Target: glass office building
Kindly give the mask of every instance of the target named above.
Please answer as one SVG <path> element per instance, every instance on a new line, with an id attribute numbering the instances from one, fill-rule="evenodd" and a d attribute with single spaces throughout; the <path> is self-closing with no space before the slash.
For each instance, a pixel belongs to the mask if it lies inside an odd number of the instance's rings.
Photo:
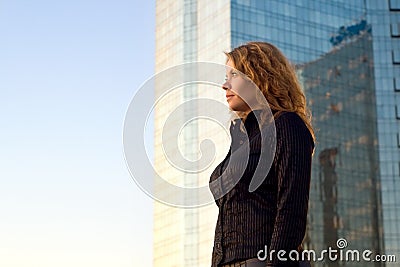
<path id="1" fill-rule="evenodd" d="M 362 21 L 349 27 L 365 25 L 359 33 L 352 35 L 351 40 L 315 60 L 297 66 L 298 75 L 306 92 L 308 103 L 312 109 L 314 126 L 317 138 L 317 148 L 314 155 L 308 222 L 308 229 L 304 244 L 305 248 L 319 251 L 323 248 L 337 248 L 336 241 L 344 237 L 348 243 L 348 249 L 356 249 L 360 251 L 367 249 L 371 250 L 375 254 L 382 254 L 381 225 L 381 202 L 380 193 L 377 128 L 376 123 L 376 104 L 374 80 L 374 70 L 372 48 L 372 38 L 369 25 Z M 342 266 L 337 262 L 329 262 L 328 266 Z M 346 262 L 346 266 L 357 266 L 357 264 Z"/>
<path id="2" fill-rule="evenodd" d="M 251 40 L 267 41 L 276 45 L 295 65 L 313 115 L 313 121 L 316 131 L 317 144 L 313 160 L 312 179 L 307 233 L 304 242 L 305 248 L 321 251 L 329 246 L 335 247 L 338 238 L 346 238 L 349 249 L 370 250 L 374 253 L 395 255 L 400 262 L 400 197 L 400 94 L 400 0 L 334 0 L 330 1 L 282 0 L 257 1 L 253 0 L 209 1 L 182 0 L 178 1 L 158 1 L 156 5 L 156 72 L 171 66 L 185 62 L 198 61 L 226 62 L 223 52 Z M 154 266 L 210 266 L 217 209 L 215 205 L 194 209 L 181 209 L 171 207 L 155 202 L 154 217 Z M 189 96 L 181 90 L 165 98 L 163 104 L 155 107 L 155 137 L 163 130 L 163 122 L 176 105 L 188 98 L 208 97 L 224 101 L 224 95 L 217 91 L 192 90 Z M 225 136 L 221 136 L 219 128 L 211 123 L 199 121 L 190 126 L 190 134 L 185 135 L 182 149 L 190 158 L 203 138 L 212 137 L 215 142 L 229 144 Z M 186 185 L 185 176 L 169 166 L 163 155 L 161 143 L 155 138 L 155 168 L 171 181 Z M 397 266 L 396 263 L 372 262 L 316 261 L 313 266 Z M 209 174 L 224 155 L 220 153 L 209 170 L 197 175 L 197 183 L 207 183 Z M 191 116 L 195 113 L 195 109 L 184 113 Z"/>

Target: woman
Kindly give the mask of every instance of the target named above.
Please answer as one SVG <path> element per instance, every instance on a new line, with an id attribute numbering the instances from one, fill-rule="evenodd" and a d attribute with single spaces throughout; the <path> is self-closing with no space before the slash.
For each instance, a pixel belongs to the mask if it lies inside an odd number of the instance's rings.
<path id="1" fill-rule="evenodd" d="M 301 261 L 302 251 L 301 244 L 305 234 L 307 217 L 312 157 L 314 149 L 315 136 L 311 124 L 311 116 L 306 106 L 306 100 L 296 76 L 295 72 L 286 58 L 275 46 L 265 42 L 250 42 L 226 53 L 227 63 L 226 80 L 222 87 L 225 91 L 230 110 L 238 115 L 239 119 L 232 120 L 230 130 L 232 142 L 227 156 L 214 170 L 210 178 L 210 189 L 214 196 L 219 212 L 216 228 L 212 258 L 212 267 L 227 266 L 309 266 L 309 261 Z M 273 120 L 276 132 L 276 142 L 267 135 L 263 138 L 273 143 L 275 149 L 269 166 L 264 169 L 263 179 L 256 189 L 249 190 L 255 170 L 259 164 L 262 170 L 268 163 L 260 157 L 263 150 L 273 151 L 270 146 L 264 144 L 261 137 L 262 129 L 269 125 L 268 117 Z M 228 177 L 238 172 L 242 168 L 240 179 L 233 181 L 221 180 L 219 188 L 211 184 L 224 175 Z M 243 160 L 232 160 L 234 154 L 243 154 L 243 146 L 247 137 L 247 150 Z M 252 92 L 248 83 L 255 84 L 258 91 Z M 257 92 L 261 94 L 264 100 L 257 96 Z M 268 102 L 269 108 L 261 103 Z M 244 167 L 240 166 L 242 162 L 246 163 Z M 219 193 L 225 189 L 224 194 Z"/>

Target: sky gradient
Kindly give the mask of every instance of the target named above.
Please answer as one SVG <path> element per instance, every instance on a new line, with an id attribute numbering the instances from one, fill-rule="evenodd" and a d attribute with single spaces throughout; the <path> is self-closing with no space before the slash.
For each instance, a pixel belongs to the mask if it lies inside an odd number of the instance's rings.
<path id="1" fill-rule="evenodd" d="M 61 1 L 40 0 L 34 1 L 10 0 L 0 2 L 0 169 L 0 265 L 9 267 L 116 266 L 152 266 L 152 199 L 140 190 L 130 176 L 124 160 L 122 140 L 123 123 L 126 110 L 135 92 L 143 82 L 154 74 L 155 26 L 155 1 L 130 1 L 126 0 L 108 1 L 81 0 Z"/>

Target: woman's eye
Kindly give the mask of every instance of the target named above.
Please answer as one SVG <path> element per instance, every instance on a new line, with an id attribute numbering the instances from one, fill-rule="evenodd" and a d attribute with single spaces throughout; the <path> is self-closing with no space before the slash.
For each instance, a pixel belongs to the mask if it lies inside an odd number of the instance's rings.
<path id="1" fill-rule="evenodd" d="M 236 72 L 231 72 L 230 75 L 226 76 L 225 76 L 224 80 L 225 82 L 228 81 L 229 78 L 236 77 L 238 76 L 238 73 Z"/>

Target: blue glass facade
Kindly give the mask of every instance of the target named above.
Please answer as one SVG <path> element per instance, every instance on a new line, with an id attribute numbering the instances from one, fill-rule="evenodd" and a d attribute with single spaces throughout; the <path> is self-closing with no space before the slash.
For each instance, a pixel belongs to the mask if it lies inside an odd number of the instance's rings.
<path id="1" fill-rule="evenodd" d="M 381 228 L 382 216 L 381 211 L 377 129 L 376 125 L 376 105 L 374 79 L 374 68 L 372 50 L 372 36 L 368 30 L 360 34 L 352 37 L 343 45 L 313 61 L 298 66 L 298 75 L 301 80 L 313 113 L 313 124 L 315 128 L 318 143 L 314 158 L 308 222 L 308 229 L 304 245 L 317 251 L 330 247 L 336 248 L 336 243 L 339 238 L 347 239 L 349 249 L 356 249 L 360 251 L 368 248 L 375 254 L 383 254 Z M 346 262 L 346 266 L 359 266 L 360 263 Z M 330 266 L 342 266 L 334 262 L 325 262 Z M 317 262 L 315 266 L 323 266 L 323 262 Z M 381 266 L 377 262 L 374 266 Z"/>
<path id="2" fill-rule="evenodd" d="M 261 40 L 268 41 L 278 46 L 291 61 L 295 63 L 301 63 L 310 61 L 331 50 L 332 46 L 329 40 L 337 31 L 340 26 L 350 23 L 354 20 L 358 20 L 366 15 L 365 5 L 363 0 L 348 1 L 313 1 L 299 0 L 295 1 L 285 0 L 254 1 L 246 0 L 233 0 L 231 3 L 232 46 L 234 47 L 251 40 Z"/>

